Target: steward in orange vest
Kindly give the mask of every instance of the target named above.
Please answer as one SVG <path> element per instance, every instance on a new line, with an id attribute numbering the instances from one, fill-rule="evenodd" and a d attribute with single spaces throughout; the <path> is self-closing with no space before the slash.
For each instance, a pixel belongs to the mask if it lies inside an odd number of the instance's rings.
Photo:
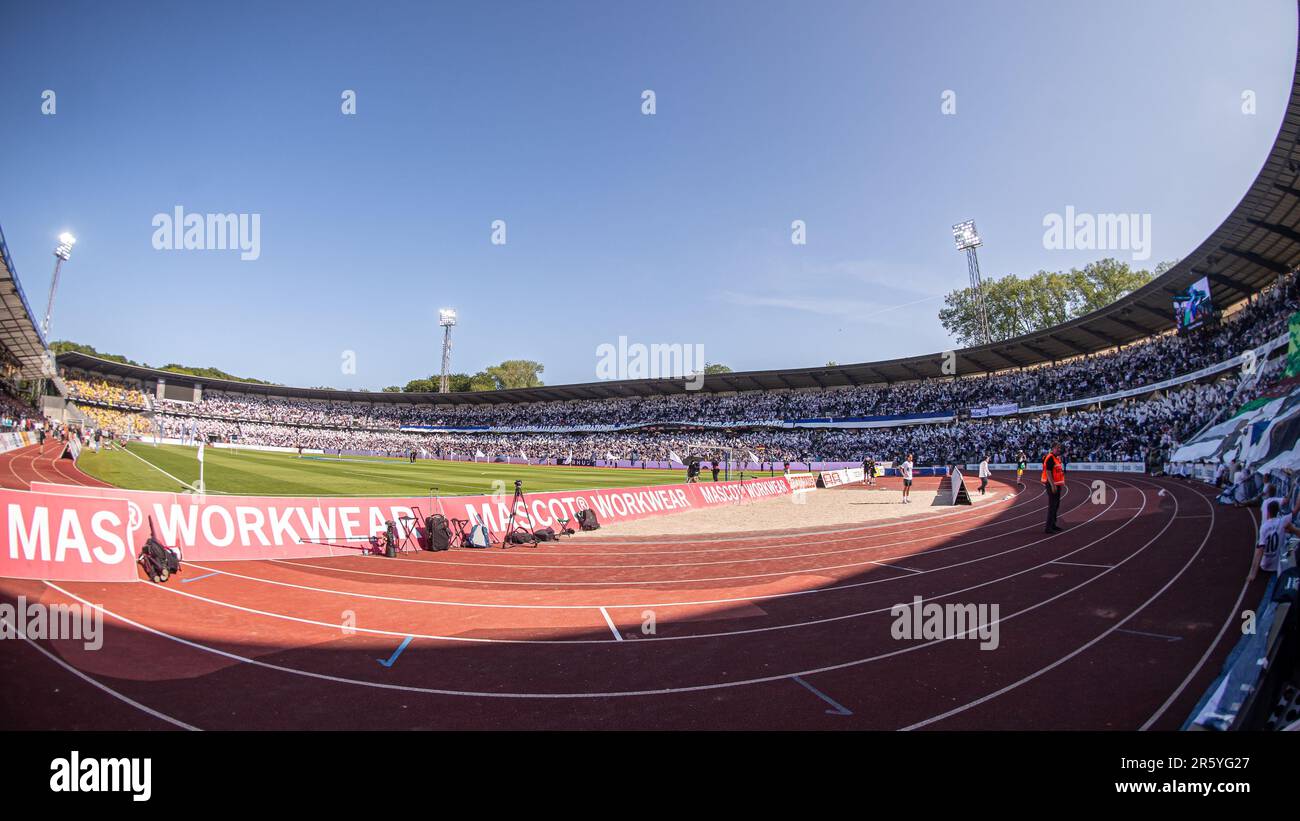
<path id="1" fill-rule="evenodd" d="M 1045 532 L 1050 533 L 1059 532 L 1064 529 L 1058 526 L 1056 520 L 1059 507 L 1061 494 L 1065 485 L 1065 473 L 1061 455 L 1061 447 L 1060 443 L 1054 443 L 1050 451 L 1044 456 L 1041 479 L 1048 493 L 1047 518 Z"/>

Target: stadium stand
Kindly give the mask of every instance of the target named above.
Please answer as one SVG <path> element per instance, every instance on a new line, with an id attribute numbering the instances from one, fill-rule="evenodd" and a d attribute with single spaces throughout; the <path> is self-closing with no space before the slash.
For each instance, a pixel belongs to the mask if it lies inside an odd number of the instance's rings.
<path id="1" fill-rule="evenodd" d="M 157 398 L 157 379 L 174 383 L 185 378 L 74 353 L 58 357 L 65 383 L 79 407 L 152 414 L 159 436 L 179 438 L 192 433 L 213 440 L 272 446 L 400 454 L 415 450 L 441 456 L 524 452 L 535 460 L 587 459 L 666 460 L 670 451 L 682 451 L 700 428 L 722 428 L 730 445 L 780 461 L 848 461 L 914 450 L 929 464 L 952 464 L 984 451 L 1005 463 L 1017 450 L 1037 451 L 1053 440 L 1064 440 L 1074 461 L 1163 463 L 1171 448 L 1233 407 L 1252 399 L 1280 360 L 1265 358 L 1258 378 L 1244 380 L 1234 366 L 1202 374 L 1284 334 L 1287 318 L 1300 307 L 1296 277 L 1288 274 L 1246 301 L 1221 325 L 1196 335 L 1165 334 L 1127 346 L 1059 362 L 992 374 L 840 388 L 640 396 L 500 404 L 442 404 L 464 395 L 374 394 L 368 402 L 347 398 L 277 395 L 267 386 L 204 385 L 197 403 Z M 143 418 L 101 416 L 101 424 L 121 434 L 153 430 Z M 1015 407 L 1003 417 L 981 416 L 981 405 Z M 896 420 L 862 420 L 891 414 L 904 416 Z M 939 412 L 922 418 L 906 416 L 917 411 Z M 804 428 L 805 419 L 822 420 Z"/>

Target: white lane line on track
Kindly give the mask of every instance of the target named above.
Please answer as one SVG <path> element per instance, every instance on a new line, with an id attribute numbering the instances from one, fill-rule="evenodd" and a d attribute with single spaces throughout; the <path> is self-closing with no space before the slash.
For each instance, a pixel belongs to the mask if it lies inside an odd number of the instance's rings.
<path id="1" fill-rule="evenodd" d="M 611 632 L 614 636 L 616 641 L 621 642 L 624 640 L 621 634 L 618 630 L 614 622 L 605 607 L 600 607 L 599 609 L 603 617 Z"/>
<path id="2" fill-rule="evenodd" d="M 680 641 L 727 637 L 806 627 L 868 616 L 889 611 L 893 607 L 882 607 L 876 609 L 777 625 L 711 633 L 661 636 L 638 643 L 651 644 L 655 641 Z M 509 639 L 421 634 L 405 631 L 389 631 L 351 626 L 354 631 L 390 636 L 412 636 L 425 639 L 480 643 L 561 644 L 609 644 L 609 639 Z M 343 625 L 306 619 L 289 615 L 260 610 L 205 597 L 164 586 L 154 586 L 150 588 L 202 601 L 217 606 L 240 610 L 258 615 L 340 630 Z M 1002 582 L 1034 571 L 1052 563 L 1047 561 L 993 580 L 980 583 L 969 587 L 934 595 L 923 601 L 949 597 Z M 646 608 L 663 608 L 675 605 L 669 604 L 646 605 L 587 605 L 568 609 L 585 609 L 605 607 Z M 826 591 L 888 582 L 911 577 L 902 576 L 822 590 Z M 760 598 L 778 598 L 784 595 L 799 595 L 804 591 L 796 591 L 789 594 L 774 594 L 770 596 L 725 600 L 725 603 L 754 601 Z M 923 574 L 984 560 L 992 556 L 919 572 Z M 1047 537 L 1027 545 L 993 555 L 998 556 L 1020 550 L 1051 538 Z M 1067 555 L 1071 555 L 1101 542 L 1103 537 Z M 1116 529 L 1116 534 L 1135 519 L 1136 515 Z M 536 609 L 549 608 L 540 604 Z"/>
<path id="3" fill-rule="evenodd" d="M 1073 566 L 1095 568 L 1111 568 L 1115 565 L 1103 564 L 1097 564 L 1078 562 L 1055 561 L 1051 564 L 1056 564 Z"/>
<path id="4" fill-rule="evenodd" d="M 1200 658 L 1184 679 L 1149 719 L 1141 725 L 1140 730 L 1147 731 L 1159 719 L 1180 696 L 1199 672 L 1222 639 L 1227 630 L 1238 620 L 1243 600 L 1250 585 L 1249 570 L 1253 557 L 1253 552 L 1247 566 L 1247 571 L 1243 576 L 1243 582 L 1233 606 L 1229 609 L 1226 617 L 1214 640 L 1209 644 Z M 1256 523 L 1256 515 L 1253 508 L 1249 512 L 1253 524 Z M 1198 493 L 1212 505 L 1210 497 Z"/>
<path id="5" fill-rule="evenodd" d="M 903 528 L 920 524 L 933 523 L 937 526 L 944 524 L 943 519 L 958 517 L 975 519 L 1029 503 L 1045 496 L 1045 491 L 1040 487 L 1035 495 L 1029 496 L 1022 492 L 1008 498 L 975 506 L 902 515 L 891 519 L 859 523 L 843 523 L 837 526 L 818 529 L 814 527 L 796 528 L 780 531 L 773 534 L 744 531 L 707 537 L 693 537 L 683 538 L 678 534 L 661 537 L 646 536 L 632 537 L 615 534 L 604 536 L 581 534 L 565 543 L 572 547 L 585 547 L 598 548 L 608 546 L 651 547 L 658 545 L 682 545 L 728 543 L 764 540 L 773 536 L 819 536 L 850 532 L 866 532 L 889 528 Z M 670 553 L 711 552 L 698 550 L 666 551 L 641 551 L 656 555 L 666 552 Z M 548 553 L 558 555 L 589 556 L 591 551 Z M 474 551 L 474 555 L 481 555 L 485 551 Z M 656 541 L 660 537 L 669 541 Z"/>
<path id="6" fill-rule="evenodd" d="M 852 711 L 848 709 L 798 676 L 792 676 L 793 680 L 814 694 L 826 703 L 831 705 L 835 709 L 829 710 L 825 710 L 825 713 L 832 715 L 847 716 L 853 715 Z"/>
<path id="7" fill-rule="evenodd" d="M 304 677 L 373 688 L 438 695 L 515 699 L 579 699 L 647 696 L 709 691 L 774 682 L 860 666 L 876 661 L 916 651 L 961 638 L 964 633 L 911 645 L 889 652 L 821 667 L 781 674 L 718 683 L 646 690 L 554 693 L 527 693 L 491 691 L 465 691 L 392 684 L 323 674 L 274 664 L 232 653 L 179 637 L 122 616 L 100 605 L 85 600 L 51 582 L 45 582 L 48 586 L 123 623 L 202 651 L 261 667 Z M 1105 574 L 1099 574 L 1047 599 L 998 619 L 994 623 L 1001 623 L 1049 604 L 1092 583 Z M 1138 518 L 1136 514 L 1118 528 L 1071 553 L 1082 551 L 1120 532 Z M 1136 556 L 1152 544 L 1176 518 L 1177 504 L 1175 514 L 1160 532 L 1130 556 Z M 636 646 L 644 642 L 624 642 L 623 647 Z M 1145 505 L 1146 492 L 1139 490 Z"/>
<path id="8" fill-rule="evenodd" d="M 881 561 L 874 561 L 870 563 L 876 565 L 883 567 L 891 568 L 905 571 L 916 574 L 922 574 L 928 571 L 919 570 Z"/>
<path id="9" fill-rule="evenodd" d="M 266 562 L 294 567 L 305 567 L 339 573 L 382 577 L 387 580 L 402 579 L 459 584 L 562 587 L 587 587 L 672 584 L 681 583 L 683 579 L 651 580 L 611 579 L 607 580 L 574 582 L 518 581 L 444 577 L 390 573 L 381 573 L 269 558 Z M 793 575 L 864 566 L 874 562 L 866 561 L 844 564 L 766 573 L 716 577 L 694 578 L 688 581 L 695 582 L 732 581 Z M 943 552 L 1034 530 L 1038 525 L 1031 524 L 1011 530 L 968 541 L 934 547 L 892 558 L 907 558 Z M 762 559 L 745 561 L 773 561 L 876 550 L 910 544 L 909 540 L 868 545 L 820 554 L 802 554 L 786 556 L 769 556 Z M 246 576 L 189 562 L 191 566 L 239 578 L 244 578 L 292 587 L 298 585 L 257 577 Z M 944 538 L 963 537 L 980 529 L 943 534 Z M 646 565 L 642 567 L 670 568 L 690 565 L 694 563 Z M 1089 501 L 1085 499 L 1061 515 L 1067 515 L 1083 507 Z M 542 566 L 554 570 L 581 570 L 585 567 Z M 856 537 L 826 541 L 857 541 Z M 319 590 L 319 588 L 305 587 L 302 589 Z M 393 599 L 401 601 L 416 601 L 420 600 Z"/>
<path id="10" fill-rule="evenodd" d="M 766 534 L 659 542 L 650 540 L 636 541 L 601 539 L 567 542 L 571 546 L 583 544 L 596 548 L 608 546 L 652 546 L 656 545 L 732 543 L 779 538 L 806 538 L 845 533 L 852 534 L 871 535 L 871 531 L 887 527 L 906 528 L 904 532 L 911 533 L 935 529 L 957 523 L 939 520 L 958 517 L 968 520 L 976 520 L 997 515 L 1013 509 L 1026 507 L 1044 496 L 1046 491 L 1041 490 L 1032 497 L 1017 496 L 1011 504 L 993 503 L 986 507 L 912 517 L 908 516 L 872 525 L 868 524 L 820 530 L 800 529 Z M 730 552 L 765 549 L 775 545 L 761 545 L 679 550 L 616 551 L 615 555 L 652 555 L 656 556 L 695 553 Z M 454 549 L 452 555 L 495 557 L 512 555 L 498 551 Z M 544 555 L 588 557 L 606 555 L 597 551 L 548 551 Z M 998 523 L 1015 520 L 1039 511 L 1035 510 L 1005 519 Z M 849 539 L 827 539 L 824 543 L 851 540 Z M 429 558 L 430 563 L 442 563 Z M 1064 497 L 1069 495 L 1068 485 Z"/>
<path id="11" fill-rule="evenodd" d="M 451 566 L 468 566 L 493 570 L 506 569 L 546 570 L 571 572 L 598 569 L 630 570 L 637 569 L 657 569 L 737 564 L 754 564 L 837 555 L 916 544 L 915 538 L 897 541 L 873 543 L 844 549 L 797 554 L 768 555 L 752 558 L 696 562 L 681 562 L 646 564 L 602 565 L 520 565 L 498 564 L 491 565 L 435 561 L 420 561 L 425 565 L 434 567 Z M 481 584 L 591 586 L 634 583 L 623 580 L 582 582 L 514 581 L 371 572 L 311 563 L 301 560 L 266 559 L 270 563 L 294 567 L 305 567 L 333 572 L 380 576 L 392 579 L 408 579 L 425 581 Z M 1035 529 L 1039 525 L 1033 524 L 989 536 L 976 541 L 985 541 Z M 938 539 L 970 535 L 975 529 L 928 537 Z M 713 579 L 704 578 L 700 581 L 729 580 L 750 577 L 746 576 L 732 576 Z M 860 540 L 857 538 L 825 540 L 822 544 Z M 769 546 L 773 549 L 789 546 L 783 542 Z M 921 552 L 934 552 L 933 548 Z"/>
<path id="12" fill-rule="evenodd" d="M 485 561 L 456 562 L 424 557 L 420 554 L 413 560 L 426 565 L 484 567 L 511 569 L 612 569 L 674 567 L 692 565 L 727 564 L 767 561 L 776 558 L 795 558 L 782 556 L 769 556 L 708 562 L 681 562 L 648 564 L 586 565 L 523 564 L 507 563 L 485 564 L 500 558 L 515 555 L 498 551 L 466 551 L 464 555 L 485 556 Z M 770 544 L 721 548 L 672 551 L 555 552 L 547 550 L 545 556 L 572 556 L 594 558 L 612 555 L 617 556 L 650 555 L 660 556 L 693 553 L 730 553 L 758 550 L 775 550 L 787 545 L 788 541 L 777 541 Z M 859 540 L 871 535 L 860 528 L 845 528 L 825 531 L 779 533 L 748 537 L 744 539 L 787 540 L 837 533 L 855 534 L 838 538 L 820 540 L 819 544 L 832 544 Z M 265 561 L 292 566 L 309 567 L 339 572 L 361 572 L 310 563 L 308 559 L 269 559 Z M 1037 510 L 1030 510 L 1024 513 L 962 530 L 963 535 L 977 532 L 987 527 L 1000 526 L 1041 512 Z M 913 527 L 902 533 L 889 535 L 914 535 L 921 532 L 933 530 L 962 523 L 955 521 L 937 523 L 924 527 Z M 374 574 L 399 578 L 428 579 L 434 577 L 393 574 Z M 807 554 L 802 554 L 806 556 L 831 555 L 836 552 L 853 552 L 849 550 Z M 640 542 L 632 543 L 599 542 L 594 544 L 646 544 Z M 907 541 L 886 543 L 878 546 L 911 543 Z M 936 534 L 941 537 L 949 534 Z"/>
<path id="13" fill-rule="evenodd" d="M 1156 638 L 1171 642 L 1181 641 L 1182 637 L 1136 630 L 1132 630 L 1125 628 L 1121 628 L 1115 631 L 1123 633 L 1151 638 Z"/>
<path id="14" fill-rule="evenodd" d="M 240 574 L 188 562 L 187 566 L 219 573 L 226 576 L 277 586 L 350 597 L 415 604 L 506 609 L 588 609 L 604 606 L 619 608 L 646 608 L 741 603 L 846 590 L 897 580 L 893 579 L 873 580 L 779 593 L 677 602 L 637 603 L 591 603 L 563 605 L 512 604 L 413 599 L 322 588 Z M 991 559 L 1030 548 L 1056 537 L 1054 533 L 1019 546 L 978 558 L 934 568 L 920 573 L 930 573 Z M 927 552 L 937 552 L 955 549 L 989 539 L 982 539 L 906 556 L 922 555 Z M 1110 511 L 1110 504 L 1081 524 L 1085 526 Z M 183 595 L 188 595 L 167 587 L 158 588 Z M 676 580 L 680 583 L 691 583 L 698 579 Z M 806 569 L 789 573 L 808 573 Z M 1133 516 L 1124 525 L 1132 522 Z"/>
<path id="15" fill-rule="evenodd" d="M 190 725 L 138 702 L 111 688 L 77 669 L 55 654 L 47 650 L 25 635 L 21 635 L 24 641 L 59 666 L 87 683 L 134 708 L 151 716 L 185 730 L 194 731 L 199 731 L 198 727 Z M 12 630 L 17 631 L 11 623 L 6 622 Z"/>
<path id="16" fill-rule="evenodd" d="M 1022 678 L 984 696 L 942 713 L 900 729 L 906 731 L 918 729 L 946 719 L 994 699 L 1039 677 L 1074 658 L 1122 627 L 1163 594 L 1192 564 L 1204 548 L 1213 530 L 1213 521 L 1200 544 L 1179 570 L 1142 604 L 1114 625 L 1084 644 L 1053 662 Z M 1112 568 L 1096 575 L 1085 584 L 1093 582 L 1125 564 L 1143 551 L 1180 518 L 1177 514 L 1181 506 L 1171 492 L 1168 496 L 1174 500 L 1174 514 L 1151 541 L 1118 563 Z M 1211 515 L 1213 519 L 1214 510 L 1211 505 Z M 1158 487 L 1156 483 L 1143 482 Z"/>
<path id="17" fill-rule="evenodd" d="M 680 641 L 728 637 L 813 626 L 873 615 L 891 610 L 893 606 L 777 625 L 711 633 L 661 636 L 639 643 L 651 644 L 655 641 Z M 353 631 L 386 636 L 410 636 L 423 639 L 495 644 L 610 644 L 609 639 L 510 639 L 419 634 L 408 630 L 390 631 L 351 625 Z M 712 602 L 699 602 L 635 605 L 591 605 L 569 606 L 525 605 L 481 605 L 487 607 L 546 609 L 662 608 L 690 604 L 748 602 L 766 598 L 800 595 L 810 592 L 823 592 L 894 581 L 908 576 L 885 579 L 835 587 Z M 343 625 L 255 609 L 162 586 L 151 586 L 150 589 L 171 593 L 211 604 L 267 617 L 324 627 L 334 630 L 341 629 Z M 1047 566 L 1049 561 L 1002 577 L 953 591 L 934 595 L 922 601 L 944 598 L 1002 582 Z M 1025 545 L 985 557 L 916 573 L 923 574 L 981 561 L 1021 550 L 1049 539 L 1045 537 Z M 1102 542 L 1102 537 L 1067 556 Z M 1136 515 L 1119 527 L 1115 533 L 1132 523 Z M 1103 510 L 1093 520 L 1107 511 Z"/>

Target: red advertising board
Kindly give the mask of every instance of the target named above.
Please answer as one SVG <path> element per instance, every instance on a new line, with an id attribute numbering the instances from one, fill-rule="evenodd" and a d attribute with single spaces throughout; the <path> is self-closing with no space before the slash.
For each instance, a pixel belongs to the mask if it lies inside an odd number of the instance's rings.
<path id="1" fill-rule="evenodd" d="M 0 531 L 5 535 L 7 546 L 0 554 L 0 576 L 20 578 L 76 581 L 131 581 L 136 579 L 135 559 L 138 552 L 130 541 L 130 507 L 125 500 L 83 497 L 0 489 Z"/>
<path id="2" fill-rule="evenodd" d="M 226 559 L 299 558 L 348 554 L 362 547 L 369 537 L 383 533 L 386 523 L 413 514 L 416 506 L 423 517 L 438 511 L 451 518 L 484 522 L 499 539 L 511 514 L 512 495 L 444 497 L 431 504 L 430 498 L 260 497 L 158 492 L 34 483 L 32 490 L 77 496 L 117 510 L 125 508 L 130 512 L 130 542 L 137 551 L 151 531 L 165 544 L 182 548 L 185 560 L 206 561 Z M 559 519 L 574 520 L 577 509 L 592 508 L 604 524 L 790 494 L 791 486 L 783 476 L 734 482 L 704 483 L 527 494 L 516 513 L 517 520 L 527 514 L 533 528 L 560 527 Z"/>

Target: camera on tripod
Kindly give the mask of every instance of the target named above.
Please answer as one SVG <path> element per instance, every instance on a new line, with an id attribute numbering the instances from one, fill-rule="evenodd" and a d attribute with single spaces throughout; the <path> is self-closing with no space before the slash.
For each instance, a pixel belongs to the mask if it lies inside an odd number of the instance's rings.
<path id="1" fill-rule="evenodd" d="M 510 507 L 510 512 L 501 544 L 504 549 L 510 545 L 529 544 L 535 548 L 540 541 L 554 541 L 558 538 L 553 528 L 548 527 L 537 529 L 532 519 L 522 487 L 522 480 L 514 480 L 515 492 Z M 527 527 L 523 527 L 523 522 L 527 523 Z"/>

